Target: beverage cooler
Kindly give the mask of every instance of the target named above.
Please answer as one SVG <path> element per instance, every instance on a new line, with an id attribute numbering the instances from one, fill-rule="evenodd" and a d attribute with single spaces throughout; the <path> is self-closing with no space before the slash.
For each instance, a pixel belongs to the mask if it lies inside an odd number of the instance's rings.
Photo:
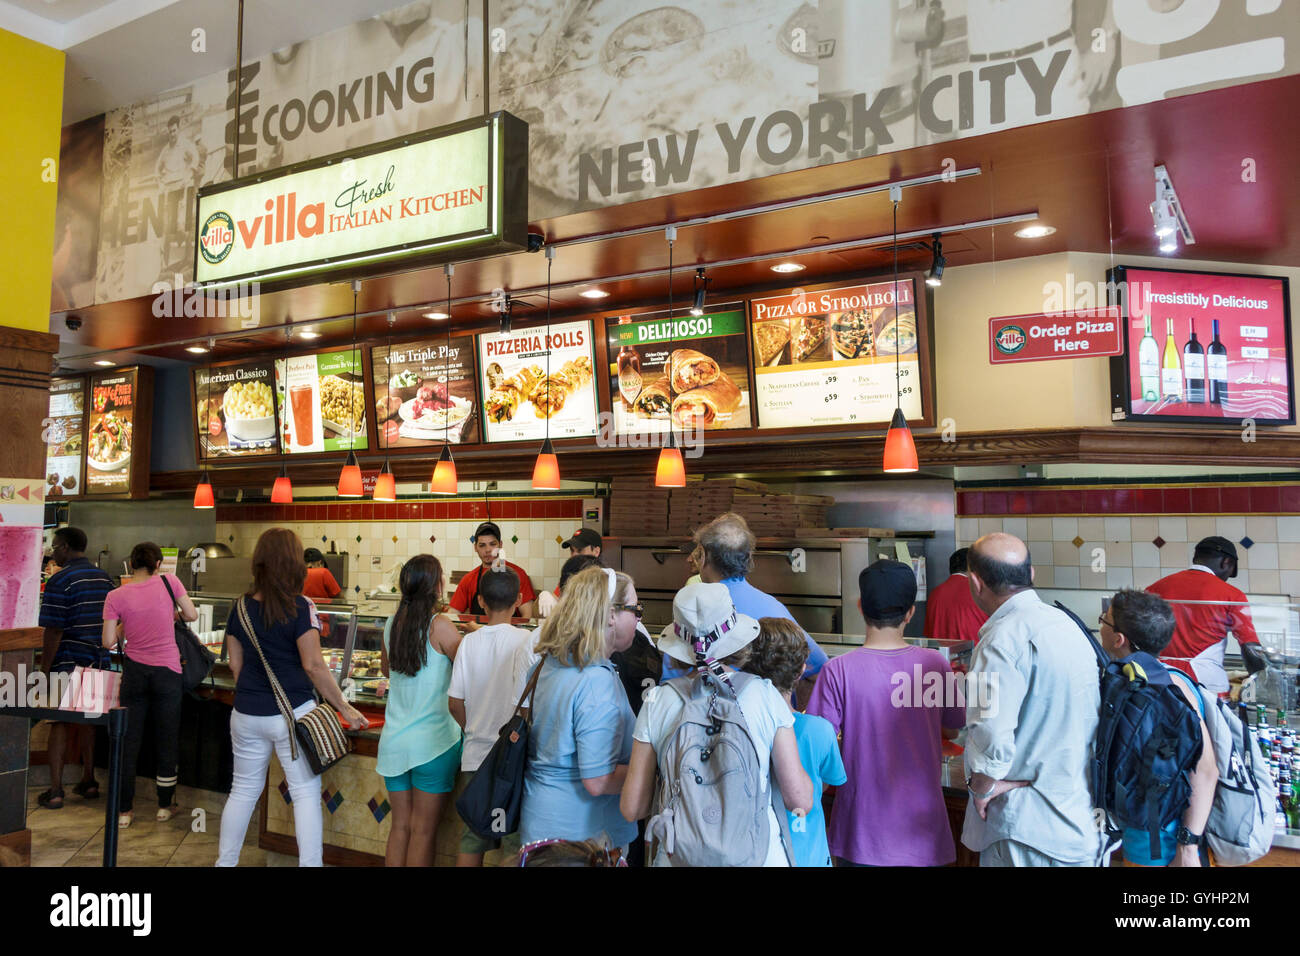
<path id="1" fill-rule="evenodd" d="M 925 595 L 924 538 L 931 536 L 924 533 L 905 537 L 785 538 L 759 538 L 753 556 L 754 566 L 747 579 L 751 584 L 781 601 L 800 625 L 812 635 L 840 635 L 846 643 L 860 642 L 865 632 L 865 623 L 857 604 L 857 581 L 860 571 L 878 558 L 900 559 L 901 547 L 918 573 L 918 610 L 907 632 L 921 634 Z M 652 538 L 606 538 L 602 554 L 608 564 L 629 574 L 635 582 L 638 597 L 644 608 L 644 620 L 651 633 L 672 622 L 672 599 L 692 573 L 686 560 L 692 545 L 677 538 L 658 537 Z"/>

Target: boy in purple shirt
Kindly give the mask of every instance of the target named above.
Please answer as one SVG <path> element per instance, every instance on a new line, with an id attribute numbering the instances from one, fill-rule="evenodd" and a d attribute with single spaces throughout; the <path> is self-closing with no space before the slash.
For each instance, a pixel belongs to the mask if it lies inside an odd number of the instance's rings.
<path id="1" fill-rule="evenodd" d="M 865 646 L 830 660 L 823 669 L 809 702 L 808 713 L 826 718 L 839 734 L 848 781 L 836 791 L 828 833 L 830 851 L 842 864 L 880 866 L 937 866 L 954 862 L 956 855 L 941 788 L 942 737 L 964 726 L 965 706 L 960 684 L 942 653 L 908 645 L 901 635 L 914 610 L 917 583 L 912 568 L 895 560 L 879 560 L 860 572 L 860 607 L 866 621 Z"/>

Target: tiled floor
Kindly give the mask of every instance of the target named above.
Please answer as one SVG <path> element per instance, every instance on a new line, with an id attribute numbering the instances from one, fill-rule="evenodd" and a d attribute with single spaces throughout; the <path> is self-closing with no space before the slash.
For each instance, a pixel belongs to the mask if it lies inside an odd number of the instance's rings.
<path id="1" fill-rule="evenodd" d="M 154 820 L 153 782 L 140 779 L 137 786 L 136 815 L 131 827 L 119 831 L 117 862 L 119 866 L 212 866 L 216 860 L 221 808 L 226 797 L 181 786 L 176 797 L 185 811 L 164 824 Z M 102 866 L 105 802 L 103 795 L 97 800 L 85 800 L 73 794 L 70 786 L 65 785 L 65 805 L 60 811 L 40 808 L 36 798 L 46 787 L 38 785 L 28 789 L 28 825 L 32 832 L 31 866 Z M 257 848 L 257 819 L 255 815 L 247 833 L 239 866 L 296 866 L 297 859 Z M 204 817 L 192 814 L 195 807 L 205 811 Z"/>

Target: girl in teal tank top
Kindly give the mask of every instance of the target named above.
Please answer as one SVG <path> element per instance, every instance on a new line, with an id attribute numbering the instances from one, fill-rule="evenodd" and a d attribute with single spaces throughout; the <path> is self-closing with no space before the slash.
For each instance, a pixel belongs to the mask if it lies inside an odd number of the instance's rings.
<path id="1" fill-rule="evenodd" d="M 390 681 L 385 718 L 378 749 L 377 772 L 384 777 L 392 813 L 385 863 L 390 866 L 432 866 L 436 850 L 436 829 L 460 765 L 461 730 L 448 710 L 448 691 L 454 658 L 461 636 L 448 618 L 434 614 L 445 585 L 440 564 L 432 555 L 419 555 L 406 562 L 400 576 L 401 603 L 384 628 L 383 668 Z"/>

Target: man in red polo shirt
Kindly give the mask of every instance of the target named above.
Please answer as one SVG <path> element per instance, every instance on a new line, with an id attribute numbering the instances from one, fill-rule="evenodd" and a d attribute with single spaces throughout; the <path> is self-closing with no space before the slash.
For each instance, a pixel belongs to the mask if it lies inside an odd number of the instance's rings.
<path id="1" fill-rule="evenodd" d="M 486 616 L 488 612 L 483 608 L 478 595 L 478 582 L 481 574 L 492 569 L 502 549 L 500 528 L 490 520 L 479 525 L 473 536 L 474 547 L 482 564 L 462 577 L 449 603 L 451 609 L 465 615 Z M 526 570 L 507 561 L 503 563 L 518 576 L 520 585 L 520 606 L 516 616 L 527 618 L 534 615 L 533 604 L 535 594 Z"/>
<path id="2" fill-rule="evenodd" d="M 971 594 L 969 579 L 966 573 L 969 548 L 961 548 L 951 554 L 949 561 L 949 578 L 930 591 L 925 610 L 924 637 L 934 639 L 946 639 L 978 641 L 980 629 L 989 617 L 979 608 Z"/>
<path id="3" fill-rule="evenodd" d="M 1226 693 L 1230 687 L 1223 663 L 1227 632 L 1231 631 L 1238 643 L 1248 671 L 1252 674 L 1266 668 L 1267 662 L 1252 623 L 1246 595 L 1226 581 L 1237 575 L 1237 552 L 1233 542 L 1219 536 L 1212 536 L 1201 540 L 1195 548 L 1192 568 L 1164 577 L 1145 589 L 1172 603 L 1176 622 L 1174 636 L 1160 656 L 1161 661 L 1193 677 L 1214 693 Z"/>

